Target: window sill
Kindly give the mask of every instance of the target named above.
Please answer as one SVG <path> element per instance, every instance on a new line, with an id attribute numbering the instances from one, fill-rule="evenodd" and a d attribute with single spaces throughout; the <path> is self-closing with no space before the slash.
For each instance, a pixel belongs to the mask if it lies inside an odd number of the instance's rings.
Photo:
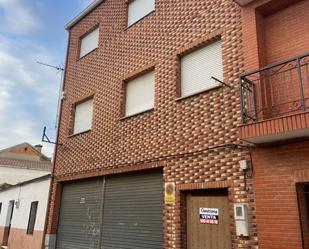
<path id="1" fill-rule="evenodd" d="M 215 90 L 217 90 L 217 89 L 222 87 L 222 85 L 217 85 L 219 86 L 214 86 L 214 87 L 199 91 L 195 93 L 193 93 L 189 95 L 177 98 L 176 101 L 178 102 L 179 100 L 179 102 L 186 99 L 190 98 L 195 97 L 198 95 L 200 95 L 207 92 Z"/>
<path id="2" fill-rule="evenodd" d="M 141 116 L 139 115 L 150 113 L 154 111 L 154 108 L 153 108 L 143 111 L 133 114 L 126 116 L 123 117 L 118 120 L 121 121 L 126 120 L 137 116 Z"/>
<path id="3" fill-rule="evenodd" d="M 80 57 L 76 60 L 79 61 L 91 54 L 97 50 L 98 50 L 99 47 L 96 47 L 96 48 L 92 50 L 86 54 L 81 57 Z"/>
<path id="4" fill-rule="evenodd" d="M 76 137 L 77 136 L 87 133 L 91 132 L 92 129 L 90 129 L 80 132 L 69 135 L 68 138 Z"/>
<path id="5" fill-rule="evenodd" d="M 138 23 L 145 19 L 145 18 L 149 16 L 155 12 L 155 10 L 153 10 L 138 20 L 131 24 L 125 28 L 125 31 L 136 25 Z"/>

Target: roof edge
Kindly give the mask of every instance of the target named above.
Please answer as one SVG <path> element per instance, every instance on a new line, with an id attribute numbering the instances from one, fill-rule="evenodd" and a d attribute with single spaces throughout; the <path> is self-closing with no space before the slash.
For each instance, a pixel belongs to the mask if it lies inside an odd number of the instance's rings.
<path id="1" fill-rule="evenodd" d="M 68 31 L 77 23 L 82 19 L 88 14 L 92 11 L 100 4 L 106 0 L 95 0 L 87 7 L 75 17 L 69 22 L 64 26 L 67 31 Z"/>
<path id="2" fill-rule="evenodd" d="M 17 183 L 18 184 L 11 185 L 8 187 L 2 190 L 0 190 L 0 192 L 3 192 L 10 189 L 21 186 L 27 185 L 32 183 L 39 182 L 49 179 L 51 179 L 51 174 L 48 174 L 32 179 Z"/>

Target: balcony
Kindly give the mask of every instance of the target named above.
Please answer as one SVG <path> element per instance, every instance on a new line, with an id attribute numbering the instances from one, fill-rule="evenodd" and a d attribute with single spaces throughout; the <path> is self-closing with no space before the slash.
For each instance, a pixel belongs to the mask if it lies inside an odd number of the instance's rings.
<path id="1" fill-rule="evenodd" d="M 261 68 L 252 72 L 241 75 L 240 80 L 241 110 L 242 120 L 242 124 L 239 128 L 240 139 L 259 144 L 271 143 L 284 140 L 297 139 L 309 136 L 309 52 L 307 54 Z"/>

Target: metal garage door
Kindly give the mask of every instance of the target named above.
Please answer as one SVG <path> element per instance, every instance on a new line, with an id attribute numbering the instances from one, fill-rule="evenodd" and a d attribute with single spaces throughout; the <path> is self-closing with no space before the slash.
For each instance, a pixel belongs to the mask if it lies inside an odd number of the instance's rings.
<path id="1" fill-rule="evenodd" d="M 102 212 L 101 212 L 103 192 L 102 178 L 92 180 L 78 181 L 71 183 L 67 183 L 63 185 L 62 197 L 60 215 L 57 238 L 57 249 L 90 249 L 99 248 L 100 236 L 100 224 Z"/>
<path id="2" fill-rule="evenodd" d="M 101 240 L 102 249 L 159 249 L 163 248 L 163 224 L 162 220 L 163 198 L 163 181 L 161 172 L 150 172 L 146 173 L 136 173 L 123 176 L 120 175 L 106 178 L 104 199 L 102 241 Z"/>

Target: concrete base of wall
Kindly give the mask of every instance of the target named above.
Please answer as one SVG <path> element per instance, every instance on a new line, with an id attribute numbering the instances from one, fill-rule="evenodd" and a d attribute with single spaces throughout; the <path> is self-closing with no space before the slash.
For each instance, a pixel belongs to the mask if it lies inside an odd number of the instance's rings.
<path id="1" fill-rule="evenodd" d="M 41 249 L 43 240 L 43 231 L 36 231 L 35 230 L 33 234 L 27 234 L 27 232 L 25 229 L 21 229 L 11 228 L 9 237 L 8 242 L 8 248 L 13 249 Z"/>
<path id="2" fill-rule="evenodd" d="M 44 249 L 55 249 L 56 247 L 56 234 L 46 234 L 45 236 Z"/>

